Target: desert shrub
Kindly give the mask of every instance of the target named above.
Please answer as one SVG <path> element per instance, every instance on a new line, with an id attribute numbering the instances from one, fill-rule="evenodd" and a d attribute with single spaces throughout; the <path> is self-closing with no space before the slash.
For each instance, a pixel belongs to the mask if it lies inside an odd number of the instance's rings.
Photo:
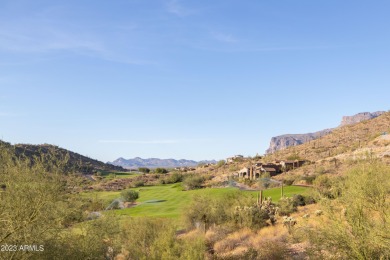
<path id="1" fill-rule="evenodd" d="M 316 202 L 315 198 L 311 196 L 304 196 L 304 200 L 306 205 L 315 204 Z"/>
<path id="2" fill-rule="evenodd" d="M 105 204 L 103 200 L 98 198 L 96 197 L 98 196 L 94 196 L 93 198 L 87 200 L 83 207 L 84 210 L 91 211 L 100 211 L 104 209 L 105 208 Z"/>
<path id="3" fill-rule="evenodd" d="M 272 217 L 271 215 L 276 211 L 271 211 L 270 208 L 257 206 L 255 198 L 239 191 L 228 194 L 223 197 L 217 197 L 211 198 L 207 196 L 197 196 L 185 211 L 184 216 L 184 221 L 189 229 L 194 227 L 203 228 L 206 230 L 213 225 L 223 225 L 236 228 L 260 228 L 267 225 L 267 221 Z"/>
<path id="4" fill-rule="evenodd" d="M 309 175 L 311 176 L 303 176 L 302 175 L 301 180 L 303 180 L 309 185 L 313 184 L 313 182 L 316 178 L 318 176 L 314 175 Z"/>
<path id="5" fill-rule="evenodd" d="M 390 205 L 389 201 L 390 191 L 390 167 L 384 164 L 376 162 L 372 163 L 366 162 L 360 164 L 353 169 L 347 172 L 345 179 L 341 179 L 337 182 L 331 184 L 343 191 L 337 199 L 331 200 L 325 195 L 321 202 L 322 206 L 323 214 L 326 218 L 326 224 L 320 225 L 315 229 L 309 228 L 307 233 L 313 246 L 313 258 L 317 257 L 316 252 L 326 252 L 335 258 L 342 259 L 390 259 L 390 246 L 388 234 L 388 230 L 390 230 Z"/>
<path id="6" fill-rule="evenodd" d="M 245 179 L 244 178 L 244 183 L 245 185 L 252 186 L 256 181 L 255 180 Z"/>
<path id="7" fill-rule="evenodd" d="M 289 252 L 290 252 L 287 244 L 282 242 L 274 241 L 268 241 L 270 242 L 263 243 L 257 251 L 255 258 L 246 258 L 249 259 L 263 260 L 280 259 L 289 259 Z"/>
<path id="8" fill-rule="evenodd" d="M 116 200 L 112 202 L 110 206 L 110 208 L 115 210 L 116 209 L 120 209 L 119 201 Z"/>
<path id="9" fill-rule="evenodd" d="M 150 169 L 145 167 L 142 167 L 138 168 L 138 171 L 144 173 L 149 173 L 150 171 Z"/>
<path id="10" fill-rule="evenodd" d="M 154 172 L 158 174 L 164 174 L 168 173 L 168 170 L 164 168 L 156 168 Z"/>
<path id="11" fill-rule="evenodd" d="M 172 184 L 180 182 L 183 180 L 183 176 L 182 174 L 177 172 L 173 172 L 172 174 L 166 176 L 165 178 L 161 179 L 160 180 L 160 184 Z"/>
<path id="12" fill-rule="evenodd" d="M 114 218 L 110 216 L 104 216 L 94 220 L 85 222 L 80 228 L 80 232 L 75 232 L 67 231 L 61 232 L 60 238 L 56 240 L 51 240 L 46 242 L 43 255 L 39 256 L 34 252 L 33 257 L 28 259 L 50 260 L 55 259 L 114 259 L 114 256 L 119 253 L 120 249 L 119 238 L 120 231 L 118 221 Z"/>
<path id="13" fill-rule="evenodd" d="M 294 227 L 297 223 L 296 219 L 292 217 L 284 216 L 283 219 L 283 226 L 287 228 L 288 229 L 288 233 L 291 234 L 292 234 L 293 230 Z"/>
<path id="14" fill-rule="evenodd" d="M 207 230 L 205 234 L 205 238 L 207 242 L 209 245 L 213 245 L 219 241 L 223 240 L 231 233 L 233 229 L 230 227 L 218 225 L 220 226 L 214 226 L 210 227 L 209 230 Z"/>
<path id="15" fill-rule="evenodd" d="M 169 176 L 168 175 L 167 181 L 168 179 L 168 183 L 172 183 L 172 184 L 174 183 L 181 182 L 183 178 L 183 175 L 179 173 L 175 172 L 173 173 Z"/>
<path id="16" fill-rule="evenodd" d="M 121 195 L 122 199 L 126 202 L 133 202 L 137 199 L 139 198 L 139 193 L 135 191 L 131 190 L 125 190 L 121 192 Z"/>
<path id="17" fill-rule="evenodd" d="M 337 197 L 340 191 L 338 190 L 334 184 L 339 180 L 334 177 L 328 177 L 330 176 L 324 174 L 319 176 L 313 181 L 313 185 L 316 190 L 320 196 L 329 198 L 333 198 Z"/>
<path id="18" fill-rule="evenodd" d="M 293 203 L 294 207 L 303 206 L 313 204 L 315 203 L 315 199 L 313 197 L 309 196 L 305 196 L 298 194 L 299 195 L 294 195 L 292 198 Z"/>
<path id="19" fill-rule="evenodd" d="M 202 176 L 192 175 L 188 175 L 184 178 L 183 183 L 184 187 L 188 190 L 196 189 L 201 188 L 204 181 L 204 179 Z"/>
<path id="20" fill-rule="evenodd" d="M 297 211 L 297 207 L 294 203 L 292 198 L 283 198 L 278 201 L 279 212 L 278 210 L 279 215 L 283 216 L 287 216 L 291 214 L 292 213 Z"/>
<path id="21" fill-rule="evenodd" d="M 270 218 L 266 211 L 261 209 L 258 205 L 253 205 L 251 206 L 238 206 L 235 208 L 234 215 L 234 220 L 236 224 L 240 227 L 246 227 L 258 229 L 268 225 L 266 221 Z"/>
<path id="22" fill-rule="evenodd" d="M 326 170 L 324 166 L 318 166 L 320 167 L 316 167 L 315 172 L 319 175 L 325 174 L 326 172 Z"/>
<path id="23" fill-rule="evenodd" d="M 220 255 L 216 255 L 211 259 L 220 260 L 276 260 L 289 259 L 290 251 L 287 244 L 282 242 L 276 241 L 269 241 L 262 244 L 255 248 L 254 247 L 250 247 L 246 250 L 240 254 L 233 254 L 218 256 Z M 237 246 L 236 244 L 232 246 Z"/>
<path id="24" fill-rule="evenodd" d="M 238 171 L 239 169 L 238 165 L 235 165 L 233 164 L 229 166 L 229 171 L 232 172 Z"/>
<path id="25" fill-rule="evenodd" d="M 115 173 L 111 173 L 106 177 L 109 179 L 115 179 L 116 178 L 116 174 Z"/>
<path id="26" fill-rule="evenodd" d="M 218 160 L 217 167 L 219 168 L 225 165 L 226 163 L 226 161 L 224 160 L 220 160 L 219 162 Z"/>
<path id="27" fill-rule="evenodd" d="M 36 157 L 32 165 L 28 158 L 20 159 L 13 156 L 12 151 L 8 151 L 0 143 L 0 181 L 7 187 L 4 191 L 0 190 L 0 245 L 44 245 L 44 250 L 40 252 L 29 251 L 1 252 L 0 259 L 104 259 L 109 245 L 115 252 L 116 246 L 103 240 L 109 241 L 114 238 L 115 228 L 115 222 L 107 221 L 107 219 L 88 221 L 79 226 L 82 232 L 71 232 L 66 228 L 80 221 L 84 210 L 89 207 L 88 202 L 81 199 L 77 195 L 69 194 L 68 190 L 73 187 L 72 176 L 63 176 L 63 168 L 58 168 L 54 165 L 62 165 L 62 163 L 46 157 L 44 161 Z"/>
<path id="28" fill-rule="evenodd" d="M 196 236 L 178 240 L 177 243 L 179 247 L 180 253 L 180 259 L 195 260 L 203 260 L 205 255 L 206 247 L 205 243 L 204 236 L 200 235 L 196 235 Z"/>
<path id="29" fill-rule="evenodd" d="M 302 159 L 297 153 L 293 153 L 295 154 L 292 154 L 286 158 L 286 159 L 290 161 L 297 160 L 301 160 Z"/>
<path id="30" fill-rule="evenodd" d="M 215 198 L 211 199 L 205 196 L 196 196 L 193 200 L 189 206 L 185 211 L 184 216 L 183 214 L 184 221 L 188 229 L 195 228 L 199 228 L 202 226 L 206 230 L 213 224 L 220 224 L 228 220 L 228 216 L 225 209 L 222 205 L 222 203 L 217 204 Z"/>
<path id="31" fill-rule="evenodd" d="M 20 160 L 14 156 L 12 152 L 0 142 L 0 179 L 4 189 L 0 189 L 0 245 L 6 244 L 11 245 L 15 244 L 20 245 L 35 244 L 42 245 L 45 241 L 56 238 L 57 233 L 62 227 L 61 223 L 68 214 L 68 207 L 66 201 L 66 195 L 64 187 L 64 181 L 61 175 L 61 169 L 56 169 L 50 166 L 52 173 L 47 172 L 47 165 L 37 157 L 32 165 L 29 160 Z M 5 259 L 25 259 L 33 257 L 33 253 L 28 252 L 0 252 L 0 258 Z M 39 258 L 40 252 L 35 257 Z"/>
<path id="32" fill-rule="evenodd" d="M 136 180 L 138 181 L 134 181 L 132 184 L 132 187 L 141 187 L 145 185 L 145 182 L 142 180 Z"/>
<path id="33" fill-rule="evenodd" d="M 88 207 L 90 207 L 89 201 L 85 199 L 83 199 L 77 196 L 72 196 L 68 198 L 68 202 L 67 203 L 69 208 L 67 214 L 65 214 L 61 220 L 61 225 L 66 228 L 68 228 L 77 223 L 81 223 L 82 222 L 86 219 L 88 215 L 86 211 L 86 210 L 89 211 Z M 99 210 L 105 207 L 103 201 L 102 204 L 98 203 L 96 205 Z"/>
<path id="34" fill-rule="evenodd" d="M 294 195 L 292 198 L 293 205 L 296 207 L 300 206 L 304 206 L 306 205 L 305 198 L 305 197 L 299 194 L 298 195 Z"/>
<path id="35" fill-rule="evenodd" d="M 266 189 L 270 187 L 271 183 L 270 179 L 261 178 L 258 182 L 259 187 L 262 189 Z"/>
<path id="36" fill-rule="evenodd" d="M 205 246 L 204 239 L 200 236 L 178 239 L 176 235 L 176 231 L 177 227 L 169 220 L 161 219 L 139 218 L 135 218 L 125 224 L 121 236 L 121 243 L 123 246 L 121 257 L 125 259 L 193 259 L 195 260 L 204 258 Z"/>
<path id="37" fill-rule="evenodd" d="M 294 182 L 294 179 L 285 179 L 284 181 L 283 179 L 283 184 L 287 186 L 291 186 Z"/>
<path id="38" fill-rule="evenodd" d="M 238 230 L 235 232 L 228 234 L 221 240 L 217 242 L 213 245 L 213 250 L 215 254 L 218 258 L 216 259 L 233 259 L 232 257 L 241 256 L 245 252 L 241 252 L 241 254 L 234 254 L 230 252 L 241 245 L 246 247 L 248 243 L 248 241 L 251 237 L 255 236 L 255 234 L 252 230 L 245 228 L 244 229 Z M 238 259 L 239 258 L 234 258 L 234 259 Z"/>

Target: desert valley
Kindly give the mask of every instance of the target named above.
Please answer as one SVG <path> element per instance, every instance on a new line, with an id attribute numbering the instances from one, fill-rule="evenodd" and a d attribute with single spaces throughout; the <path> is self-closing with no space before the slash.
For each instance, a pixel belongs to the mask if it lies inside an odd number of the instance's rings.
<path id="1" fill-rule="evenodd" d="M 389 229 L 390 150 L 390 112 L 384 112 L 372 118 L 360 118 L 301 144 L 279 147 L 276 151 L 261 156 L 245 157 L 240 155 L 216 162 L 199 162 L 180 160 L 170 167 L 164 167 L 168 162 L 160 160 L 150 168 L 146 160 L 136 168 L 123 168 L 117 161 L 117 165 L 107 164 L 52 145 L 11 145 L 2 141 L 1 148 L 1 231 L 1 243 L 7 245 L 0 255 L 2 259 L 105 259 L 273 259 L 338 258 L 387 259 L 390 251 L 387 234 Z M 33 240 L 35 245 L 44 245 L 45 250 L 39 251 L 37 246 L 21 250 L 11 250 L 13 244 L 26 244 Z M 270 147 L 275 147 L 274 137 Z"/>
<path id="2" fill-rule="evenodd" d="M 53 1 L 49 0 L 0 0 L 0 260 L 340 260 L 390 260 L 390 58 L 390 1 L 381 0 L 373 1 L 302 0 L 298 1 L 178 0 Z"/>

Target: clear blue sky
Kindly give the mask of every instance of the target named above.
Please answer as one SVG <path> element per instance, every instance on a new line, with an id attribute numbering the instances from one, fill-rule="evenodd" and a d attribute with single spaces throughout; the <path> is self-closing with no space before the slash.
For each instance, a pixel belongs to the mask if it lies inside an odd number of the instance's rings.
<path id="1" fill-rule="evenodd" d="M 62 1 L 42 0 L 1 0 L 0 5 L 0 133 L 3 140 L 13 143 L 51 143 L 105 161 L 118 158 L 147 157 L 200 159 L 220 159 L 235 154 L 252 155 L 264 153 L 272 136 L 289 133 L 304 133 L 337 126 L 342 116 L 365 111 L 388 110 L 390 97 L 390 1 L 326 0 L 275 1 L 201 0 L 117 0 L 113 1 L 71 0 Z"/>

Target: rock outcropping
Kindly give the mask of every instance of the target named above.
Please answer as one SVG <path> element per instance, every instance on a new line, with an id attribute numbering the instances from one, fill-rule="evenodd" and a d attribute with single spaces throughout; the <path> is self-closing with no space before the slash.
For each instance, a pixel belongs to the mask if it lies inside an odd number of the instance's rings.
<path id="1" fill-rule="evenodd" d="M 295 146 L 314 140 L 330 133 L 333 129 L 327 129 L 313 133 L 301 134 L 290 134 L 274 137 L 273 136 L 270 143 L 270 147 L 266 151 L 267 154 L 277 152 L 275 151 L 286 149 L 286 148 L 291 146 Z"/>
<path id="2" fill-rule="evenodd" d="M 344 116 L 340 125 L 340 126 L 344 126 L 358 123 L 362 121 L 369 120 L 377 117 L 386 112 L 383 111 L 379 111 L 371 113 L 367 112 L 360 113 L 353 116 Z"/>
<path id="3" fill-rule="evenodd" d="M 287 147 L 299 145 L 321 137 L 330 133 L 331 133 L 334 128 L 330 129 L 327 129 L 313 133 L 301 134 L 290 134 L 278 136 L 271 139 L 270 146 L 266 151 L 267 154 L 277 152 L 275 151 L 286 149 Z M 384 111 L 372 112 L 374 113 L 365 112 L 357 114 L 353 116 L 344 116 L 339 127 L 358 123 L 365 120 L 369 120 L 377 117 L 385 113 Z"/>

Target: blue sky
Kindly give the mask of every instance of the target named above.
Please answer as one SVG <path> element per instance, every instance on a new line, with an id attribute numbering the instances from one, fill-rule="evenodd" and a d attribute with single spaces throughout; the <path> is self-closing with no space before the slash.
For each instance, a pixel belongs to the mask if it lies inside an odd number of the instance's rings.
<path id="1" fill-rule="evenodd" d="M 0 5 L 0 133 L 3 140 L 13 143 L 51 143 L 105 161 L 118 158 L 147 157 L 200 159 L 220 159 L 235 154 L 252 155 L 264 153 L 272 136 L 290 133 L 304 133 L 337 126 L 342 116 L 367 111 L 388 110 L 390 93 L 390 64 L 389 1 L 284 0 L 278 1 L 261 1 L 215 0 L 211 1 L 157 0 L 153 1 L 135 0 L 95 1 L 1 0 Z"/>

